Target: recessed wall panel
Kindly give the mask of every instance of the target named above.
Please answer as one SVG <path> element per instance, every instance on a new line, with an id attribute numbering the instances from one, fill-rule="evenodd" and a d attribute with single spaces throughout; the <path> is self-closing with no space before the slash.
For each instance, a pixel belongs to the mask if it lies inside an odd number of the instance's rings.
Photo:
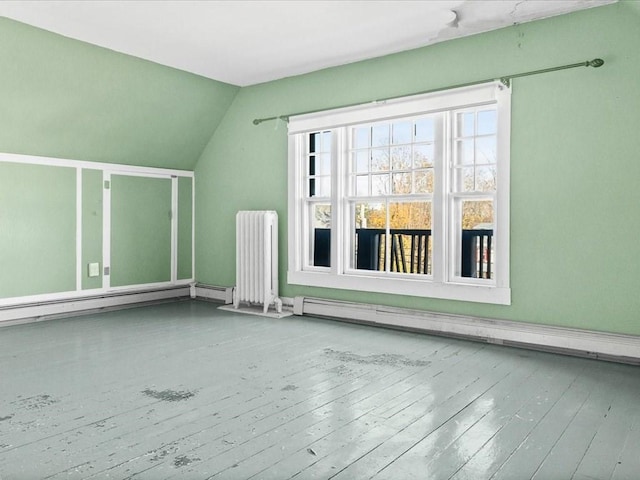
<path id="1" fill-rule="evenodd" d="M 82 263 L 81 267 L 82 289 L 102 288 L 102 271 L 103 265 L 102 261 L 103 235 L 103 174 L 102 170 L 82 169 Z M 89 276 L 89 263 L 98 263 L 99 274 L 95 276 Z"/>
<path id="2" fill-rule="evenodd" d="M 71 168 L 0 162 L 0 298 L 5 298 L 76 290 L 76 168 Z"/>
<path id="3" fill-rule="evenodd" d="M 189 177 L 180 177 L 178 180 L 178 235 L 177 280 L 191 279 L 193 277 L 192 266 L 192 232 L 193 224 L 192 220 L 193 208 L 192 202 L 193 198 L 193 179 Z"/>
<path id="4" fill-rule="evenodd" d="M 167 178 L 156 178 L 136 176 L 111 175 L 111 248 L 110 281 L 111 287 L 167 282 L 171 280 L 171 180 Z"/>

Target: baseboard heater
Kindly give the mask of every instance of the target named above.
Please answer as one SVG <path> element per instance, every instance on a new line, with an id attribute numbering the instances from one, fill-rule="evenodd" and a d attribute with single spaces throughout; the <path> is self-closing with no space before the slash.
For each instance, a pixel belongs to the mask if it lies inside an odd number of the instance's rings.
<path id="1" fill-rule="evenodd" d="M 0 307 L 0 326 L 12 325 L 88 313 L 92 311 L 124 308 L 169 300 L 194 297 L 191 285 L 182 285 L 153 289 L 108 293 L 99 295 L 56 300 L 50 300 L 34 303 L 19 304 Z"/>
<path id="2" fill-rule="evenodd" d="M 223 287 L 200 284 L 195 284 L 192 294 L 192 298 L 196 298 L 200 300 L 209 300 L 217 302 L 222 302 L 225 304 L 233 304 L 233 287 Z"/>
<path id="3" fill-rule="evenodd" d="M 294 314 L 299 315 L 305 314 L 334 319 L 443 336 L 483 341 L 488 343 L 519 347 L 537 350 L 636 365 L 640 365 L 640 336 L 618 334 L 493 319 L 438 313 L 368 304 L 363 304 L 307 297 L 295 297 L 292 302 Z"/>

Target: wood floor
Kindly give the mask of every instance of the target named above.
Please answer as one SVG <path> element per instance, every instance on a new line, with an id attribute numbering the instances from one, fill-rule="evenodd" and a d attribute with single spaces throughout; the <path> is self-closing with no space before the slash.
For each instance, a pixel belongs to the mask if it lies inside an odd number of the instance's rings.
<path id="1" fill-rule="evenodd" d="M 278 320 L 218 311 L 215 304 L 190 301 L 0 328 L 0 479 L 244 479 L 543 479 L 640 479 L 640 370 L 635 367 L 303 317 L 291 317 Z"/>

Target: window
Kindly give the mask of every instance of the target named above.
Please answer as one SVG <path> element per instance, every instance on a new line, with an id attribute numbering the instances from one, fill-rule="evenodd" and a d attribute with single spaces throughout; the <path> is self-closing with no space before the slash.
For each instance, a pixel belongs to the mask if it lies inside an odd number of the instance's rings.
<path id="1" fill-rule="evenodd" d="M 498 82 L 354 107 L 292 117 L 289 126 L 289 263 L 288 282 L 296 284 L 503 304 L 510 304 L 509 275 L 509 168 L 510 89 Z"/>

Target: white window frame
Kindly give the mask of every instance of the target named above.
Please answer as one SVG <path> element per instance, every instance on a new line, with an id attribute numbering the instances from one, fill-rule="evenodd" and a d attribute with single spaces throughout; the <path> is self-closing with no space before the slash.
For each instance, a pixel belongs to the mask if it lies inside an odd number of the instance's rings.
<path id="1" fill-rule="evenodd" d="M 511 303 L 509 280 L 509 178 L 511 89 L 500 82 L 496 81 L 478 85 L 401 98 L 354 107 L 350 107 L 291 117 L 289 122 L 288 283 L 309 286 L 363 291 L 507 305 Z M 490 104 L 495 105 L 497 110 L 497 164 L 498 186 L 497 192 L 488 194 L 494 201 L 495 278 L 490 281 L 454 276 L 453 255 L 457 248 L 452 202 L 462 194 L 453 193 L 445 181 L 437 181 L 433 197 L 434 218 L 440 218 L 446 227 L 434 229 L 433 275 L 397 274 L 349 268 L 350 248 L 350 221 L 346 213 L 349 200 L 346 189 L 348 174 L 348 127 L 355 124 L 389 121 L 441 112 L 446 112 Z M 309 265 L 308 238 L 309 227 L 305 208 L 306 142 L 309 133 L 327 130 L 333 131 L 332 153 L 331 228 L 331 267 L 316 267 Z M 452 169 L 452 143 L 447 140 L 443 158 L 434 165 L 436 169 Z M 397 195 L 398 200 L 410 198 Z"/>

